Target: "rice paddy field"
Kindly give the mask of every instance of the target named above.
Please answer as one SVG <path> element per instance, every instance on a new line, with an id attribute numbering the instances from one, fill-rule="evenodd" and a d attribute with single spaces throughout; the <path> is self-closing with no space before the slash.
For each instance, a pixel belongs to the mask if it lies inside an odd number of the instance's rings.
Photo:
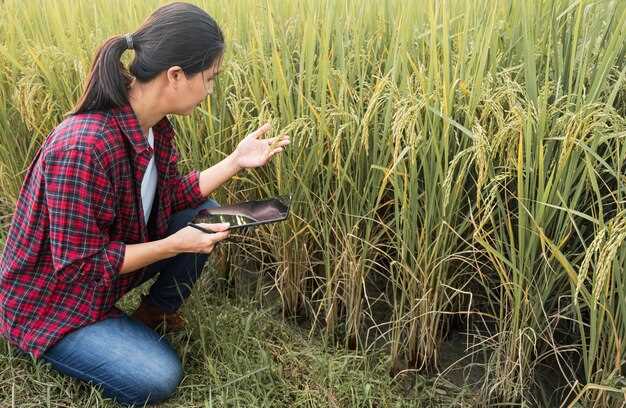
<path id="1" fill-rule="evenodd" d="M 294 202 L 290 220 L 238 236 L 215 253 L 185 310 L 191 329 L 172 339 L 185 364 L 186 376 L 176 395 L 166 406 L 379 407 L 421 406 L 506 407 L 626 407 L 626 112 L 626 1 L 616 0 L 263 0 L 197 1 L 224 28 L 228 50 L 214 96 L 190 117 L 174 117 L 182 171 L 207 168 L 230 153 L 241 138 L 266 121 L 291 136 L 292 144 L 281 156 L 262 169 L 241 173 L 215 194 L 221 203 L 292 193 Z M 162 1 L 0 0 L 0 236 L 4 239 L 25 172 L 38 146 L 78 99 L 96 47 L 108 37 L 133 31 Z M 62 377 L 40 364 L 34 365 L 0 341 L 0 407 L 114 407 L 93 388 Z M 139 299 L 132 293 L 121 305 L 129 309 Z"/>

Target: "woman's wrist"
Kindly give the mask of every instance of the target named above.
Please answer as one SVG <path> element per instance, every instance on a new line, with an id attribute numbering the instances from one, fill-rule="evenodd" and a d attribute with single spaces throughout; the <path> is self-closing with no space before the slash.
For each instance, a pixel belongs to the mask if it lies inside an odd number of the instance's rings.
<path id="1" fill-rule="evenodd" d="M 238 160 L 238 156 L 236 150 L 233 152 L 228 156 L 224 159 L 227 163 L 228 168 L 230 169 L 233 174 L 234 175 L 240 172 L 240 171 L 244 169 L 243 167 L 239 165 Z"/>
<path id="2" fill-rule="evenodd" d="M 171 235 L 155 242 L 158 246 L 157 251 L 163 254 L 167 258 L 173 257 L 183 252 L 175 236 Z"/>
<path id="3" fill-rule="evenodd" d="M 120 272 L 121 274 L 130 273 L 161 260 L 175 256 L 181 252 L 175 240 L 169 237 L 164 239 L 137 244 L 130 244 L 125 246 L 124 260 Z"/>
<path id="4" fill-rule="evenodd" d="M 201 192 L 204 197 L 208 197 L 212 192 L 239 172 L 243 168 L 238 164 L 238 160 L 234 152 L 232 153 L 217 164 L 200 172 L 199 184 Z"/>

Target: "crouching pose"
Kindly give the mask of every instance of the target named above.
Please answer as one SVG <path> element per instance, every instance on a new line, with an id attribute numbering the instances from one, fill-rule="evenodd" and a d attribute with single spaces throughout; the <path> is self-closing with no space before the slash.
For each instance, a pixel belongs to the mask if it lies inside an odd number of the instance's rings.
<path id="1" fill-rule="evenodd" d="M 187 298 L 215 244 L 229 236 L 227 224 L 200 224 L 214 233 L 206 233 L 186 225 L 199 210 L 218 204 L 208 197 L 218 187 L 242 169 L 263 166 L 289 143 L 287 135 L 272 139 L 261 138 L 269 128 L 267 124 L 243 139 L 232 154 L 204 171 L 195 170 L 185 175 L 178 173 L 174 131 L 166 114 L 188 115 L 210 95 L 223 60 L 225 44 L 221 29 L 204 10 L 186 3 L 173 3 L 157 9 L 136 32 L 112 37 L 98 49 L 83 94 L 70 115 L 51 132 L 37 152 L 25 176 L 0 263 L 0 334 L 19 350 L 50 363 L 55 370 L 102 387 L 105 395 L 125 404 L 154 404 L 171 396 L 184 376 L 180 360 L 169 342 L 155 331 L 180 330 L 184 322 L 177 312 Z M 138 309 L 130 317 L 115 307 L 116 302 L 130 290 L 156 275 L 156 279 Z M 134 50 L 134 59 L 127 70 L 119 60 L 125 50 Z"/>

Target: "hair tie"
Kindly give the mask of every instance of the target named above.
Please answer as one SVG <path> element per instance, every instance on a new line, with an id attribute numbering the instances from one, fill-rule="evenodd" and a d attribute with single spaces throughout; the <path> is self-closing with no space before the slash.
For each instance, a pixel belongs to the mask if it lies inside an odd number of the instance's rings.
<path id="1" fill-rule="evenodd" d="M 133 41 L 131 33 L 126 33 L 125 36 L 126 41 L 127 49 L 133 49 Z"/>

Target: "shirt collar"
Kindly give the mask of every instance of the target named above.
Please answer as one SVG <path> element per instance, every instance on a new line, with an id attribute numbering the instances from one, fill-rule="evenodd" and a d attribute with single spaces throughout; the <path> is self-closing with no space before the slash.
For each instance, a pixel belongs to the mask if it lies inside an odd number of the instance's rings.
<path id="1" fill-rule="evenodd" d="M 147 138 L 143 134 L 140 124 L 130 104 L 112 109 L 113 115 L 124 134 L 126 135 L 136 152 L 141 153 L 150 148 Z M 174 135 L 173 127 L 167 117 L 165 117 L 152 127 L 156 145 L 156 139 L 163 139 L 163 141 L 170 141 Z"/>

